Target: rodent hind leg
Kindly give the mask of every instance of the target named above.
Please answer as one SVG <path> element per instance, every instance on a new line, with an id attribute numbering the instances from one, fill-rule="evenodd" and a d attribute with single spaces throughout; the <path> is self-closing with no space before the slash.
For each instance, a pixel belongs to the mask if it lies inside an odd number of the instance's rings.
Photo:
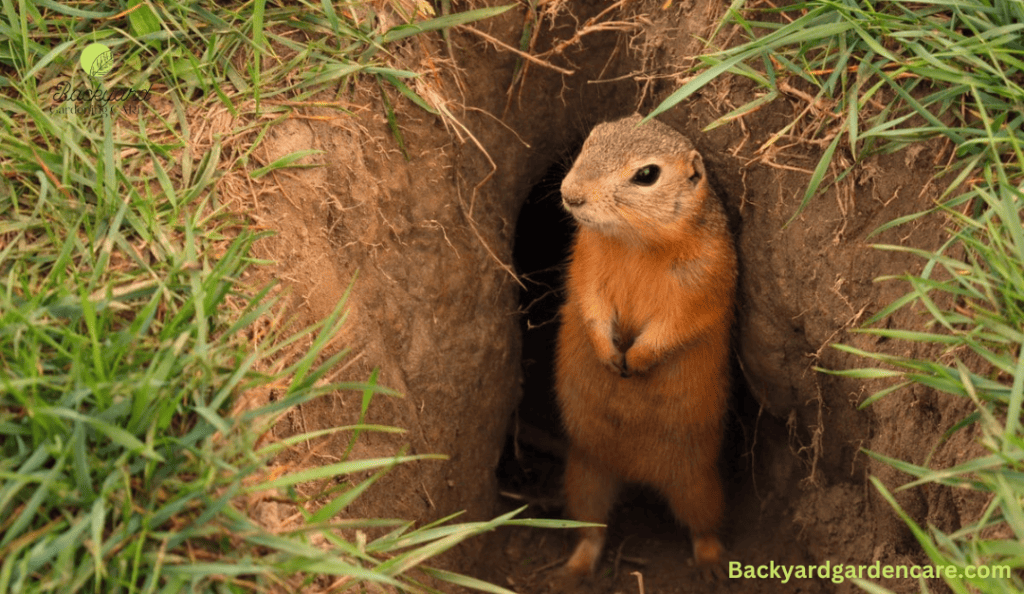
<path id="1" fill-rule="evenodd" d="M 571 518 L 578 521 L 598 523 L 605 523 L 619 491 L 621 481 L 615 474 L 589 457 L 577 448 L 570 448 L 567 464 L 565 482 L 568 512 Z M 565 567 L 566 572 L 574 576 L 580 577 L 593 573 L 599 560 L 606 536 L 606 527 L 588 527 L 580 529 L 581 539 Z"/>
<path id="2" fill-rule="evenodd" d="M 703 469 L 697 468 L 688 482 L 677 481 L 664 493 L 676 519 L 690 528 L 693 542 L 694 558 L 696 564 L 704 568 L 709 568 L 716 573 L 720 571 L 723 561 L 724 549 L 717 535 L 723 512 L 723 498 L 721 480 L 716 467 L 712 465 Z"/>

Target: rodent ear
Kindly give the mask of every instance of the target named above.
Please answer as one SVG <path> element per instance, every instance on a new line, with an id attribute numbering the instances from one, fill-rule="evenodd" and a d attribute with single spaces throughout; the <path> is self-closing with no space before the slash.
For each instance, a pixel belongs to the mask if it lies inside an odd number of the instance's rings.
<path id="1" fill-rule="evenodd" d="M 689 178 L 690 181 L 695 184 L 699 183 L 701 179 L 706 175 L 702 158 L 698 151 L 695 149 L 691 151 L 687 157 L 690 162 L 691 174 Z"/>

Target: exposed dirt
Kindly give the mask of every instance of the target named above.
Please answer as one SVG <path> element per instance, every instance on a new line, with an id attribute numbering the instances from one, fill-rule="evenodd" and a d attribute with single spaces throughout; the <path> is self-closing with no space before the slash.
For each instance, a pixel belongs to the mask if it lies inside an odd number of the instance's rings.
<path id="1" fill-rule="evenodd" d="M 345 514 L 429 520 L 463 509 L 475 520 L 528 501 L 537 516 L 560 517 L 561 438 L 551 392 L 550 359 L 560 268 L 572 228 L 558 207 L 557 183 L 592 124 L 649 109 L 670 92 L 727 5 L 703 0 L 666 4 L 660 0 L 634 2 L 600 16 L 601 22 L 634 23 L 591 32 L 586 21 L 608 7 L 598 2 L 552 3 L 562 11 L 544 20 L 531 52 L 574 74 L 534 64 L 525 71 L 515 55 L 466 30 L 452 32 L 453 56 L 440 41 L 416 36 L 404 50 L 413 70 L 432 70 L 420 90 L 442 100 L 466 129 L 457 128 L 392 94 L 409 159 L 403 157 L 370 86 L 352 96 L 356 117 L 291 119 L 277 126 L 255 157 L 265 163 L 298 150 L 317 147 L 319 168 L 280 172 L 266 189 L 229 188 L 246 198 L 254 218 L 278 234 L 260 243 L 260 254 L 278 261 L 270 272 L 291 288 L 296 312 L 307 322 L 330 313 L 352 282 L 350 323 L 336 344 L 354 352 L 335 378 L 363 380 L 378 366 L 381 384 L 403 392 L 404 398 L 377 396 L 366 421 L 406 428 L 405 435 L 366 435 L 356 455 L 387 455 L 408 444 L 409 453 L 445 453 L 451 460 L 399 466 Z M 877 277 L 915 271 L 922 265 L 905 254 L 870 248 L 874 242 L 934 249 L 946 238 L 942 218 L 932 217 L 868 238 L 881 223 L 930 207 L 938 192 L 932 172 L 950 157 L 950 147 L 936 143 L 859 163 L 845 180 L 817 198 L 788 226 L 823 148 L 801 135 L 816 124 L 810 116 L 772 145 L 768 140 L 807 108 L 798 92 L 708 133 L 701 129 L 757 92 L 745 81 L 727 77 L 661 119 L 686 134 L 699 149 L 733 220 L 741 262 L 736 388 L 723 467 L 730 493 L 724 540 L 732 558 L 746 564 L 909 564 L 927 561 L 911 535 L 866 479 L 875 474 L 892 489 L 908 479 L 859 452 L 862 447 L 919 464 L 954 465 L 977 446 L 967 431 L 942 444 L 940 434 L 967 414 L 966 403 L 920 388 L 901 390 L 862 412 L 856 405 L 882 385 L 821 374 L 813 368 L 845 369 L 865 363 L 828 346 L 837 342 L 902 354 L 928 354 L 851 331 L 908 289 L 898 282 L 873 282 Z M 639 592 L 638 571 L 645 592 L 854 592 L 854 584 L 815 578 L 781 584 L 776 580 L 733 579 L 704 583 L 690 565 L 689 538 L 654 495 L 639 489 L 627 492 L 611 521 L 609 545 L 590 592 Z M 516 528 L 463 550 L 448 562 L 520 592 L 539 592 L 576 537 L 570 532 Z M 916 520 L 950 530 L 977 516 L 979 503 L 947 489 L 930 487 L 902 492 L 897 499 Z M 360 394 L 349 391 L 300 407 L 277 429 L 283 435 L 352 423 L 359 416 Z M 520 8 L 475 26 L 511 46 L 518 46 L 526 12 Z M 334 462 L 348 444 L 345 434 L 316 444 L 290 461 L 307 465 Z M 903 310 L 883 322 L 900 328 L 921 325 L 919 315 Z M 900 593 L 918 590 L 914 580 L 882 580 Z M 510 270 L 514 264 L 527 289 L 522 292 Z M 559 45 L 584 31 L 577 44 Z"/>

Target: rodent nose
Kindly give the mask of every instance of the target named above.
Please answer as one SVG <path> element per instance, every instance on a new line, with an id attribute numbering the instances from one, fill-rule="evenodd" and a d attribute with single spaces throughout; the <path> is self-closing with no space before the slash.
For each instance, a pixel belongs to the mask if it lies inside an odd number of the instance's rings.
<path id="1" fill-rule="evenodd" d="M 586 197 L 582 194 L 568 193 L 563 192 L 562 197 L 563 201 L 566 206 L 575 207 L 582 206 L 586 201 Z"/>

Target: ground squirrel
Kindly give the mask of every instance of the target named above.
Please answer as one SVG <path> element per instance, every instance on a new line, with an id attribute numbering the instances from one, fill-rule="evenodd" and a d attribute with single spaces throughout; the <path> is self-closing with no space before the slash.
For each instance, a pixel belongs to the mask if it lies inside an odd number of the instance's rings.
<path id="1" fill-rule="evenodd" d="M 556 369 L 557 397 L 571 445 L 565 478 L 568 512 L 576 520 L 605 523 L 622 481 L 649 484 L 665 496 L 676 518 L 691 528 L 696 562 L 719 573 L 723 549 L 716 533 L 723 511 L 723 494 L 717 465 L 729 389 L 729 350 L 737 263 L 724 209 L 708 184 L 701 156 L 683 136 L 658 120 L 641 124 L 639 115 L 595 126 L 561 187 L 563 205 L 579 223 L 567 275 L 567 299 L 561 310 Z M 587 528 L 563 572 L 580 578 L 595 570 L 604 543 L 605 529 Z"/>

